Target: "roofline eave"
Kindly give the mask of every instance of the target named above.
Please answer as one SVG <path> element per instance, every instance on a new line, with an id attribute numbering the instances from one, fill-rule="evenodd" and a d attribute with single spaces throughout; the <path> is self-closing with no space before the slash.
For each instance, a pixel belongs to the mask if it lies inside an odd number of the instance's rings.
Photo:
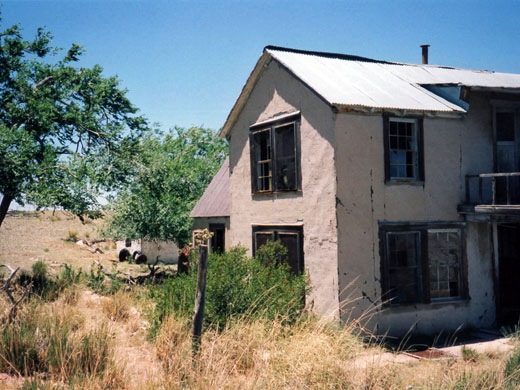
<path id="1" fill-rule="evenodd" d="M 399 117 L 412 116 L 416 116 L 432 118 L 441 118 L 456 119 L 465 118 L 467 115 L 467 111 L 463 110 L 459 111 L 444 111 L 426 110 L 402 108 L 394 108 L 374 107 L 354 105 L 343 105 L 335 104 L 338 113 L 350 113 L 370 115 L 379 114 L 391 114 Z"/>

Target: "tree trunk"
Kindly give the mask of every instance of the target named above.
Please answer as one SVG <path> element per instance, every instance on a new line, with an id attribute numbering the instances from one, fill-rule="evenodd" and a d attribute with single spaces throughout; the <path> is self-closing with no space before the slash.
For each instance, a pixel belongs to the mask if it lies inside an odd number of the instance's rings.
<path id="1" fill-rule="evenodd" d="M 7 195 L 4 195 L 0 204 L 0 227 L 6 215 L 13 198 Z"/>

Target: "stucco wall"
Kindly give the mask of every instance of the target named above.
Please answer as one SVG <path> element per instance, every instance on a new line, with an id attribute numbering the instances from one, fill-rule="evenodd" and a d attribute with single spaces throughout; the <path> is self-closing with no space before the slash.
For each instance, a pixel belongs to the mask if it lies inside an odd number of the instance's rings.
<path id="1" fill-rule="evenodd" d="M 256 85 L 237 121 L 231 130 L 230 143 L 230 162 L 231 224 L 229 245 L 241 245 L 247 248 L 251 255 L 252 243 L 252 226 L 256 224 L 283 224 L 288 225 L 303 224 L 304 236 L 304 265 L 314 287 L 306 302 L 322 315 L 338 316 L 338 293 L 337 244 L 335 203 L 336 179 L 334 160 L 334 115 L 329 107 L 299 82 L 277 63 L 273 61 L 268 65 Z M 301 155 L 302 192 L 288 193 L 257 195 L 251 194 L 250 152 L 249 147 L 249 127 L 256 122 L 270 119 L 278 114 L 291 112 L 301 110 L 300 136 Z"/>
<path id="2" fill-rule="evenodd" d="M 338 174 L 337 195 L 339 287 L 342 292 L 341 299 L 350 302 L 343 314 L 343 318 L 368 312 L 372 315 L 370 323 L 381 333 L 402 334 L 415 325 L 418 331 L 430 333 L 446 328 L 454 329 L 463 323 L 468 326 L 490 326 L 494 319 L 494 303 L 491 269 L 492 258 L 487 224 L 466 223 L 469 301 L 446 304 L 411 305 L 381 310 L 379 299 L 381 295 L 379 241 L 379 222 L 403 222 L 464 221 L 457 211 L 457 205 L 464 199 L 465 175 L 471 173 L 491 172 L 493 166 L 491 106 L 484 95 L 472 94 L 468 117 L 464 119 L 434 119 L 424 118 L 424 156 L 425 180 L 423 185 L 401 184 L 384 184 L 384 173 L 383 119 L 381 115 L 368 116 L 338 113 L 335 127 L 336 141 L 336 170 Z"/>

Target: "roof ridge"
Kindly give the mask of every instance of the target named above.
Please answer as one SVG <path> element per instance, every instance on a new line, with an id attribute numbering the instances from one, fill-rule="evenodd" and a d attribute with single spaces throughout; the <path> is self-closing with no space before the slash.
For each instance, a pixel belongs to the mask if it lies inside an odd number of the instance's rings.
<path id="1" fill-rule="evenodd" d="M 422 64 L 390 61 L 373 59 L 371 58 L 354 55 L 338 53 L 307 50 L 290 48 L 272 45 L 264 46 L 264 52 L 267 50 L 271 50 L 287 52 L 299 54 L 313 55 L 328 58 L 348 60 L 391 65 L 409 66 L 418 67 L 436 68 L 454 70 L 458 70 L 488 73 L 497 73 L 497 72 L 492 70 L 463 68 L 446 65 L 426 64 Z M 504 72 L 498 72 L 499 74 Z"/>
<path id="2" fill-rule="evenodd" d="M 367 62 L 376 63 L 398 65 L 406 65 L 406 64 L 374 59 L 369 58 L 360 56 L 346 54 L 326 52 L 314 51 L 298 49 L 289 48 L 271 45 L 269 45 L 264 47 L 264 52 L 267 50 L 272 50 L 303 54 L 319 56 L 329 58 L 343 59 L 347 60 Z"/>

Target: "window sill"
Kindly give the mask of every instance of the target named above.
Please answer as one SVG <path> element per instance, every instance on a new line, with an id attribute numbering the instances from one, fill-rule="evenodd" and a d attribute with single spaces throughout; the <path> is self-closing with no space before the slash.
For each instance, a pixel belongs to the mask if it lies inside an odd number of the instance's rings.
<path id="1" fill-rule="evenodd" d="M 253 196 L 257 196 L 272 195 L 289 194 L 302 193 L 302 191 L 300 190 L 287 190 L 285 191 L 272 191 L 252 192 L 251 195 Z"/>
<path id="2" fill-rule="evenodd" d="M 420 186 L 424 186 L 425 182 L 424 180 L 385 180 L 385 185 L 403 185 Z"/>
<path id="3" fill-rule="evenodd" d="M 441 308 L 449 305 L 460 306 L 466 305 L 470 303 L 471 298 L 462 298 L 458 299 L 452 299 L 433 301 L 429 303 L 421 303 L 399 304 L 387 304 L 382 307 L 383 311 L 405 312 L 421 310 L 432 310 Z"/>

